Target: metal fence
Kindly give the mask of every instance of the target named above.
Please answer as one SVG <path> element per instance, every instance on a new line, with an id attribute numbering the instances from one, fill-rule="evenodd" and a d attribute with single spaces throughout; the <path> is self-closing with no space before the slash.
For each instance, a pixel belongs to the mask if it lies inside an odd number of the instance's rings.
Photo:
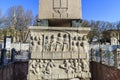
<path id="1" fill-rule="evenodd" d="M 116 48 L 120 47 L 120 46 L 116 45 L 99 45 L 101 46 L 97 45 L 90 45 L 90 51 L 89 49 L 90 56 L 90 60 L 93 61 L 104 64 L 110 66 L 114 66 L 114 52 L 113 52 Z"/>
<path id="2" fill-rule="evenodd" d="M 19 61 L 28 61 L 30 57 L 30 52 L 28 51 L 16 51 L 14 48 L 10 50 L 2 49 L 0 51 L 0 65 L 5 65 Z"/>

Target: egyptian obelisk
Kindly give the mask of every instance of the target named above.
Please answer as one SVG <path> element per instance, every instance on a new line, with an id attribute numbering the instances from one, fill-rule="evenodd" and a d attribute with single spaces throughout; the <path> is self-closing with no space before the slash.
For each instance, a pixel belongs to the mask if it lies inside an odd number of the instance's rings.
<path id="1" fill-rule="evenodd" d="M 55 26 L 53 25 L 57 26 L 61 26 L 59 27 L 65 26 L 63 27 L 68 26 L 72 26 L 70 25 L 72 20 L 77 20 L 82 19 L 82 13 L 81 0 L 40 0 L 39 3 L 40 4 L 39 7 L 39 14 L 38 12 L 39 16 L 39 19 L 44 20 L 48 20 L 49 22 L 49 26 Z M 62 26 L 61 24 L 62 22 Z"/>

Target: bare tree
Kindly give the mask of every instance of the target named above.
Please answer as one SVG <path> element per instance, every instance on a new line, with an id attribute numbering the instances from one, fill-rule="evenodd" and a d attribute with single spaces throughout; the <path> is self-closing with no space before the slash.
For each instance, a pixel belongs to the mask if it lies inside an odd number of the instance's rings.
<path id="1" fill-rule="evenodd" d="M 84 27 L 90 27 L 89 21 L 85 20 L 83 20 L 81 26 Z"/>
<path id="2" fill-rule="evenodd" d="M 2 26 L 9 28 L 9 27 L 13 27 L 16 31 L 16 32 L 20 32 L 15 34 L 19 34 L 17 36 L 21 37 L 20 38 L 19 42 L 20 41 L 25 42 L 26 40 L 26 36 L 28 33 L 28 26 L 32 25 L 33 15 L 31 10 L 26 10 L 21 6 L 12 6 L 14 7 L 10 7 L 7 11 L 3 18 L 2 19 Z M 12 33 L 12 30 L 8 30 L 11 31 Z"/>

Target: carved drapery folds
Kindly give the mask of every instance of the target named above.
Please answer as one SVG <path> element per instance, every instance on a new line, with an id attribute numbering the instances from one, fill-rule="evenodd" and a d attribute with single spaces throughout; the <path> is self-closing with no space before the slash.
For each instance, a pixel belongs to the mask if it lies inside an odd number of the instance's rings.
<path id="1" fill-rule="evenodd" d="M 33 76 L 31 77 L 35 76 L 37 77 L 33 79 L 37 79 L 43 80 L 50 79 L 66 79 L 75 78 L 80 77 L 78 78 L 84 79 L 89 78 L 91 76 L 89 72 L 89 65 L 87 61 L 86 63 L 86 59 L 74 59 L 58 60 L 50 60 L 52 59 L 48 60 L 42 60 L 39 59 L 35 60 L 30 60 L 29 63 L 29 75 Z"/>
<path id="2" fill-rule="evenodd" d="M 36 33 L 38 32 L 31 33 L 31 50 L 32 54 L 36 54 L 42 56 L 41 58 L 44 59 L 46 59 L 48 58 L 44 56 L 48 54 L 52 56 L 51 57 L 49 55 L 48 59 L 51 58 L 50 59 L 53 58 L 54 60 L 54 56 L 59 55 L 61 55 L 57 58 L 62 59 L 63 59 L 68 56 L 64 56 L 69 53 L 70 57 L 69 55 L 68 58 L 86 58 L 88 57 L 87 53 L 88 55 L 88 41 L 86 35 L 81 35 L 77 32 L 72 32 L 74 33 L 70 32 L 58 31 L 44 32 L 43 30 L 43 33 Z"/>
<path id="3" fill-rule="evenodd" d="M 61 80 L 78 78 L 80 79 L 89 80 L 91 76 L 90 72 L 89 71 L 89 63 L 88 46 L 88 40 L 86 34 L 87 36 L 88 29 L 66 28 L 49 28 L 42 28 L 36 29 L 34 28 L 30 30 L 31 32 L 30 37 L 31 43 L 30 41 L 31 59 L 29 62 L 29 72 L 28 76 L 29 80 L 56 80 L 60 79 Z"/>

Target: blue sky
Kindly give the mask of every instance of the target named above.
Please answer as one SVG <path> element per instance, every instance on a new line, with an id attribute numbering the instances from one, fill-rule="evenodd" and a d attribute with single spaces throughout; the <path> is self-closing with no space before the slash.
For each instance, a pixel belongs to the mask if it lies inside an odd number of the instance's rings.
<path id="1" fill-rule="evenodd" d="M 92 20 L 99 20 L 104 21 L 115 22 L 119 20 L 120 20 L 120 0 L 82 0 L 82 9 L 83 19 Z M 38 0 L 0 0 L 0 10 L 1 8 L 3 15 L 7 9 L 12 6 L 17 5 L 22 5 L 25 9 L 29 9 L 33 11 L 33 12 L 35 16 L 38 12 Z"/>

